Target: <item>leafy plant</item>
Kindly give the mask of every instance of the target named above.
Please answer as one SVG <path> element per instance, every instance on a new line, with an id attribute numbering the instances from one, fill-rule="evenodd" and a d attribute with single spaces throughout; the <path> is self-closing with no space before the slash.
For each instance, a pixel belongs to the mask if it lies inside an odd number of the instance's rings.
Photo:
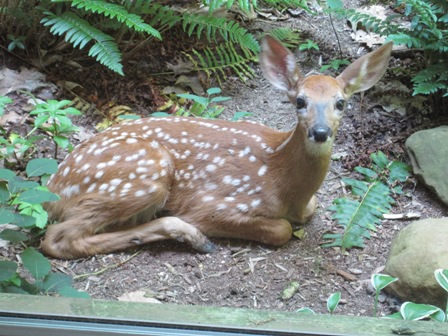
<path id="1" fill-rule="evenodd" d="M 337 221 L 343 232 L 325 234 L 322 238 L 332 240 L 332 242 L 322 245 L 325 247 L 340 246 L 344 249 L 355 247 L 364 247 L 364 238 L 370 238 L 369 230 L 375 231 L 376 227 L 381 221 L 383 214 L 388 212 L 394 202 L 392 197 L 392 193 L 398 194 L 402 192 L 400 182 L 405 182 L 410 173 L 410 169 L 406 164 L 396 161 L 389 161 L 385 154 L 380 151 L 371 155 L 372 163 L 372 168 L 358 167 L 354 169 L 364 177 L 363 181 L 347 178 L 341 180 L 351 188 L 352 196 L 335 199 L 329 210 L 333 212 L 332 217 Z"/>
<path id="2" fill-rule="evenodd" d="M 0 260 L 0 293 L 36 294 L 58 294 L 67 297 L 89 298 L 90 297 L 87 293 L 76 290 L 73 286 L 73 279 L 68 275 L 61 273 L 55 273 L 51 271 L 51 264 L 49 260 L 32 247 L 27 247 L 20 255 L 21 260 L 24 268 L 35 281 L 29 282 L 25 277 L 20 275 L 18 271 L 18 264 L 14 262 L 5 260 Z"/>
<path id="3" fill-rule="evenodd" d="M 36 177 L 46 180 L 49 175 L 57 171 L 57 164 L 54 160 L 43 158 L 31 160 L 26 167 L 27 178 L 18 177 L 12 170 L 0 168 L 0 203 L 2 207 L 0 214 L 0 224 L 8 223 L 27 229 L 35 227 L 44 228 L 47 222 L 47 216 L 46 211 L 42 208 L 42 203 L 58 200 L 58 196 L 48 190 L 43 184 L 35 180 Z M 6 234 L 12 235 L 13 233 L 9 230 L 4 230 L 0 235 L 1 239 Z"/>
<path id="4" fill-rule="evenodd" d="M 313 41 L 309 39 L 308 38 L 305 42 L 299 45 L 299 50 L 303 51 L 306 50 L 310 50 L 312 49 L 319 50 L 319 46 Z"/>
<path id="5" fill-rule="evenodd" d="M 55 152 L 54 156 L 56 159 L 57 155 L 58 147 L 71 150 L 72 148 L 68 135 L 74 132 L 78 131 L 78 127 L 73 125 L 69 115 L 81 115 L 80 111 L 72 107 L 65 107 L 72 102 L 68 100 L 57 101 L 55 100 L 49 100 L 49 101 L 36 105 L 33 111 L 30 112 L 31 115 L 35 115 L 37 116 L 34 121 L 35 128 L 38 128 L 50 133 L 55 144 Z"/>
<path id="6" fill-rule="evenodd" d="M 338 292 L 333 293 L 327 300 L 327 309 L 331 315 L 332 314 L 333 314 L 339 303 L 341 298 L 341 292 L 338 291 Z"/>
<path id="7" fill-rule="evenodd" d="M 333 11 L 346 17 L 351 21 L 355 27 L 359 22 L 370 31 L 385 36 L 396 44 L 400 44 L 405 45 L 409 48 L 423 51 L 425 58 L 425 63 L 422 70 L 414 74 L 413 78 L 414 88 L 413 94 L 430 94 L 438 92 L 448 97 L 448 2 L 439 0 L 397 0 L 396 3 L 397 8 L 401 6 L 405 9 L 402 15 L 392 15 L 383 20 L 371 15 L 351 9 L 344 9 L 340 6 L 334 4 Z M 410 22 L 409 26 L 401 25 L 402 19 L 406 19 Z M 332 2 L 340 2 L 340 0 L 332 0 Z"/>
<path id="8" fill-rule="evenodd" d="M 436 280 L 439 284 L 447 293 L 447 300 L 445 312 L 448 321 L 448 269 L 437 269 L 434 273 Z"/>
<path id="9" fill-rule="evenodd" d="M 331 68 L 332 69 L 336 71 L 342 66 L 340 65 L 349 65 L 350 63 L 348 60 L 344 59 L 334 59 L 330 61 L 330 63 L 324 65 L 320 68 L 320 72 L 324 72 Z"/>
<path id="10" fill-rule="evenodd" d="M 439 308 L 432 305 L 424 304 L 418 304 L 410 302 L 405 302 L 400 306 L 400 311 L 388 316 L 390 318 L 410 320 L 420 320 L 429 318 L 435 321 L 441 322 L 448 321 L 448 302 L 447 305 L 447 311 L 445 312 Z M 375 290 L 374 312 L 373 316 L 376 317 L 380 291 L 398 279 L 385 274 L 374 274 L 371 278 L 371 283 Z M 448 292 L 448 269 L 437 269 L 434 273 L 436 279 L 443 289 Z M 339 303 L 341 296 L 341 292 L 334 292 L 327 300 L 327 309 L 330 314 L 333 314 Z M 304 307 L 297 310 L 298 313 L 315 314 L 313 310 L 307 307 Z M 397 330 L 396 334 L 405 334 L 400 331 L 402 330 Z"/>
<path id="11" fill-rule="evenodd" d="M 14 101 L 10 98 L 5 96 L 0 96 L 0 115 L 1 117 L 4 113 L 4 109 L 6 106 L 6 105 L 11 103 Z"/>
<path id="12" fill-rule="evenodd" d="M 15 49 L 18 48 L 23 50 L 27 49 L 25 47 L 24 41 L 25 43 L 25 36 L 23 36 L 15 37 L 14 35 L 10 34 L 8 34 L 8 40 L 12 41 L 8 44 L 7 50 L 11 52 Z"/>
<path id="13" fill-rule="evenodd" d="M 377 311 L 379 299 L 379 292 L 390 284 L 398 280 L 398 278 L 395 278 L 388 275 L 382 274 L 373 274 L 371 278 L 371 283 L 373 287 L 375 290 L 375 294 L 374 307 L 373 316 L 376 317 L 377 315 Z"/>
<path id="14" fill-rule="evenodd" d="M 225 109 L 225 107 L 216 103 L 224 101 L 230 100 L 230 97 L 214 96 L 221 93 L 221 89 L 216 87 L 214 88 L 209 88 L 207 91 L 207 96 L 205 97 L 200 96 L 193 94 L 177 94 L 176 96 L 182 100 L 192 100 L 193 104 L 188 108 L 181 107 L 176 111 L 175 115 L 186 116 L 191 116 L 205 118 L 210 119 L 214 119 L 221 115 Z M 233 121 L 236 121 L 251 114 L 252 113 L 246 112 L 235 112 L 232 118 Z M 165 112 L 156 112 L 151 115 L 157 117 L 166 117 L 171 115 Z"/>

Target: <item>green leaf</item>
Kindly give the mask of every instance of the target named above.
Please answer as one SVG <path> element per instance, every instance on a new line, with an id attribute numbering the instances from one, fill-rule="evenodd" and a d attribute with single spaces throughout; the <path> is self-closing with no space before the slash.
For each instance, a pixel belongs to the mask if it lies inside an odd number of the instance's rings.
<path id="1" fill-rule="evenodd" d="M 40 279 L 46 276 L 51 270 L 51 264 L 49 260 L 44 256 L 33 248 L 29 247 L 22 252 L 21 257 L 24 266 L 31 274 L 35 279 Z"/>
<path id="2" fill-rule="evenodd" d="M 53 139 L 58 145 L 60 147 L 64 149 L 65 149 L 70 145 L 70 141 L 67 137 L 58 135 L 55 135 Z"/>
<path id="3" fill-rule="evenodd" d="M 58 292 L 61 296 L 65 297 L 82 298 L 90 298 L 90 296 L 89 294 L 85 292 L 79 291 L 72 287 L 67 286 L 58 290 Z"/>
<path id="4" fill-rule="evenodd" d="M 343 8 L 343 4 L 341 0 L 327 0 L 327 4 L 330 9 L 334 10 L 341 9 Z"/>
<path id="5" fill-rule="evenodd" d="M 9 281 L 15 277 L 16 277 L 17 267 L 18 267 L 16 263 L 11 261 L 2 261 L 4 260 L 0 261 L 0 283 L 2 282 Z"/>
<path id="6" fill-rule="evenodd" d="M 37 189 L 32 189 L 25 191 L 19 195 L 18 200 L 18 201 L 23 203 L 40 204 L 46 202 L 50 202 L 57 201 L 61 198 L 59 196 L 49 191 Z"/>
<path id="7" fill-rule="evenodd" d="M 42 279 L 38 280 L 35 284 L 38 286 L 41 291 L 45 293 L 50 292 L 57 292 L 61 289 L 65 287 L 71 287 L 73 284 L 73 279 L 69 275 L 62 273 L 55 273 L 51 272 L 46 276 Z"/>
<path id="8" fill-rule="evenodd" d="M 29 239 L 28 235 L 20 231 L 8 229 L 4 229 L 1 233 L 0 231 L 0 237 L 1 239 L 15 243 L 17 243 L 28 240 Z"/>
<path id="9" fill-rule="evenodd" d="M 304 308 L 301 308 L 296 311 L 297 313 L 310 314 L 316 314 L 313 310 L 307 307 L 302 307 Z"/>
<path id="10" fill-rule="evenodd" d="M 440 322 L 444 322 L 445 318 L 444 312 L 439 308 L 435 306 L 426 304 L 419 304 L 411 302 L 404 302 L 400 308 L 400 312 L 405 320 L 422 320 L 420 319 L 430 318 Z"/>
<path id="11" fill-rule="evenodd" d="M 16 174 L 12 171 L 8 169 L 0 168 L 0 179 L 4 180 L 8 180 L 16 176 Z"/>
<path id="12" fill-rule="evenodd" d="M 377 153 L 372 153 L 371 156 L 372 161 L 380 168 L 384 170 L 385 169 L 386 169 L 389 163 L 389 161 L 387 157 L 382 151 L 378 151 Z"/>
<path id="13" fill-rule="evenodd" d="M 11 223 L 14 219 L 15 217 L 14 212 L 3 207 L 1 208 L 0 209 L 0 224 L 7 224 Z"/>
<path id="14" fill-rule="evenodd" d="M 45 174 L 53 174 L 57 172 L 58 166 L 57 161 L 53 159 L 43 158 L 37 158 L 39 159 L 34 159 L 30 161 L 27 165 L 26 170 L 28 177 L 41 176 Z"/>
<path id="15" fill-rule="evenodd" d="M 181 97 L 179 98 L 189 99 L 194 101 L 198 103 L 203 106 L 207 106 L 209 104 L 209 100 L 207 98 L 198 96 L 193 94 L 178 94 L 176 96 Z"/>
<path id="16" fill-rule="evenodd" d="M 340 301 L 341 296 L 341 292 L 338 291 L 331 295 L 327 300 L 327 308 L 330 313 L 331 315 L 337 307 Z"/>
<path id="17" fill-rule="evenodd" d="M 390 284 L 398 280 L 398 278 L 395 278 L 391 276 L 384 274 L 373 274 L 371 278 L 371 283 L 374 288 L 376 291 L 380 291 L 386 287 Z"/>
<path id="18" fill-rule="evenodd" d="M 221 89 L 217 87 L 215 87 L 207 89 L 207 93 L 208 95 L 212 95 L 217 94 L 222 92 L 222 90 Z"/>
<path id="19" fill-rule="evenodd" d="M 448 292 L 448 269 L 437 269 L 434 273 L 436 279 L 439 284 L 444 290 Z"/>

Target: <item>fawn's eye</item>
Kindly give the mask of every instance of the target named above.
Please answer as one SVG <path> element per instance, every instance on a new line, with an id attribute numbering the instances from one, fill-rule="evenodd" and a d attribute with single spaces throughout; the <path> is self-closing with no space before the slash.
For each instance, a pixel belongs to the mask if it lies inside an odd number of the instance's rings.
<path id="1" fill-rule="evenodd" d="M 342 111 L 345 107 L 346 103 L 346 101 L 342 99 L 339 99 L 336 103 L 336 107 L 337 109 Z"/>
<path id="2" fill-rule="evenodd" d="M 296 105 L 297 109 L 301 109 L 305 107 L 306 105 L 306 101 L 304 97 L 297 97 L 296 100 Z"/>

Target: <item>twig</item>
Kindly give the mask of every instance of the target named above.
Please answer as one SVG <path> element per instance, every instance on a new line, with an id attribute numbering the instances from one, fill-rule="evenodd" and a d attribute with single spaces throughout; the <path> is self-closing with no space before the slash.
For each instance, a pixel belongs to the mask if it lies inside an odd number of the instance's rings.
<path id="1" fill-rule="evenodd" d="M 125 260 L 118 263 L 104 268 L 92 273 L 88 273 L 75 276 L 73 279 L 76 280 L 86 277 L 94 275 L 99 275 L 109 270 L 117 267 L 120 266 L 129 261 L 135 257 L 139 254 L 140 254 L 142 250 L 140 250 L 138 251 Z"/>
<path id="2" fill-rule="evenodd" d="M 339 38 L 336 30 L 334 25 L 331 13 L 329 13 L 330 22 L 331 24 L 336 37 L 339 49 L 340 59 L 342 59 L 343 58 L 341 46 Z"/>

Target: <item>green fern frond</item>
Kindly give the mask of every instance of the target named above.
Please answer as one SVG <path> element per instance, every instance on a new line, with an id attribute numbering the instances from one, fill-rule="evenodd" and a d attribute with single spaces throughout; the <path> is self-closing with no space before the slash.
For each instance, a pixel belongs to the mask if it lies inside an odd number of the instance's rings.
<path id="1" fill-rule="evenodd" d="M 219 85 L 222 84 L 221 80 L 225 79 L 227 75 L 223 69 L 230 68 L 243 82 L 248 78 L 253 78 L 255 74 L 251 67 L 247 64 L 250 62 L 255 60 L 256 56 L 248 50 L 243 48 L 241 54 L 237 52 L 233 43 L 231 41 L 223 44 L 218 45 L 214 50 L 210 48 L 205 48 L 203 52 L 201 53 L 194 49 L 193 49 L 191 54 L 184 53 L 194 65 L 194 70 L 199 71 L 204 71 L 209 78 L 212 74 L 216 75 Z"/>
<path id="2" fill-rule="evenodd" d="M 297 47 L 301 42 L 300 35 L 297 30 L 286 27 L 279 27 L 273 29 L 269 31 L 269 34 L 273 36 L 282 42 L 286 47 L 291 48 Z"/>
<path id="3" fill-rule="evenodd" d="M 344 183 L 351 187 L 352 197 L 337 198 L 329 209 L 333 212 L 332 217 L 342 229 L 343 233 L 335 233 L 325 234 L 322 238 L 331 240 L 331 242 L 325 244 L 324 247 L 340 246 L 344 249 L 348 249 L 354 247 L 365 247 L 365 238 L 370 239 L 370 231 L 376 231 L 376 226 L 381 223 L 382 215 L 390 210 L 394 201 L 391 195 L 397 182 L 404 182 L 409 175 L 410 170 L 406 164 L 396 161 L 390 162 L 382 151 L 371 156 L 373 162 L 372 169 L 357 166 L 356 171 L 363 175 L 366 180 L 362 181 L 351 179 L 343 179 Z"/>
<path id="4" fill-rule="evenodd" d="M 440 64 L 432 65 L 421 71 L 411 80 L 414 82 L 414 88 L 413 95 L 420 94 L 429 94 L 434 93 L 440 90 L 441 91 L 448 92 L 448 65 L 445 63 Z"/>
<path id="5" fill-rule="evenodd" d="M 103 0 L 72 0 L 72 6 L 87 11 L 100 14 L 123 23 L 128 27 L 136 31 L 145 32 L 161 40 L 161 34 L 155 29 L 149 25 L 144 22 L 140 16 L 133 14 L 129 13 L 126 8 L 122 6 L 117 4 L 109 3 Z"/>
<path id="6" fill-rule="evenodd" d="M 57 36 L 65 35 L 65 40 L 70 43 L 76 48 L 82 49 L 85 45 L 91 41 L 96 41 L 89 51 L 89 56 L 95 57 L 97 61 L 121 75 L 123 75 L 121 60 L 121 54 L 119 51 L 117 46 L 112 37 L 91 26 L 88 22 L 80 18 L 71 12 L 66 12 L 60 15 L 56 15 L 50 12 L 45 12 L 46 17 L 45 17 L 40 21 L 46 26 L 51 26 L 50 32 Z"/>
<path id="7" fill-rule="evenodd" d="M 311 11 L 308 6 L 308 1 L 306 0 L 265 0 L 261 1 L 268 6 L 274 7 L 280 10 L 283 10 L 287 8 L 295 8 L 293 9 L 301 8 L 309 12 L 311 12 Z"/>
<path id="8" fill-rule="evenodd" d="M 160 26 L 166 26 L 169 28 L 173 27 L 177 23 L 181 22 L 181 15 L 177 12 L 173 11 L 172 9 L 167 6 L 163 6 L 159 4 L 154 4 L 147 13 L 152 16 L 150 23 L 151 26 L 155 26 L 157 24 Z"/>
<path id="9" fill-rule="evenodd" d="M 232 7 L 236 1 L 234 0 L 207 0 L 203 2 L 209 7 L 209 13 L 213 13 L 214 12 L 225 5 L 227 9 L 233 8 Z M 257 8 L 257 0 L 238 0 L 237 3 L 239 8 L 244 12 L 249 13 L 252 9 L 253 8 Z"/>
<path id="10" fill-rule="evenodd" d="M 220 35 L 226 42 L 230 41 L 248 49 L 254 53 L 258 53 L 260 49 L 258 42 L 253 35 L 243 28 L 235 21 L 228 21 L 224 18 L 194 14 L 184 13 L 181 17 L 183 30 L 190 36 L 195 32 L 198 40 L 204 32 L 209 41 L 213 40 L 217 43 L 217 31 Z"/>

